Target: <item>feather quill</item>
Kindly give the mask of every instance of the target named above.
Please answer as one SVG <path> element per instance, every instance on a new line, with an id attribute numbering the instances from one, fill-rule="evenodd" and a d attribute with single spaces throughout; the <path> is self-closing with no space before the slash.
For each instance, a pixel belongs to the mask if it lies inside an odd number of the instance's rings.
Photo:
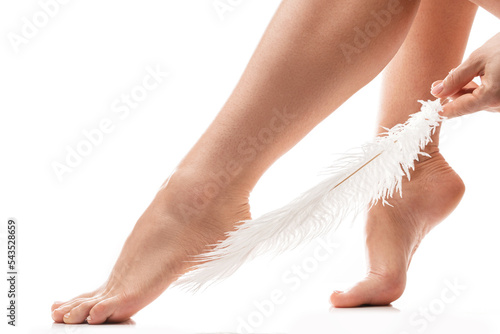
<path id="1" fill-rule="evenodd" d="M 426 155 L 422 150 L 431 140 L 431 136 L 444 118 L 439 113 L 442 109 L 441 100 L 419 102 L 423 105 L 420 111 L 410 116 L 407 122 L 395 126 L 369 143 L 362 146 L 358 152 L 346 154 L 325 171 L 326 178 L 288 204 L 253 220 L 242 221 L 235 230 L 228 232 L 226 239 L 218 242 L 212 250 L 195 257 L 193 269 L 173 284 L 189 291 L 195 292 L 231 275 L 245 262 L 267 252 L 277 254 L 296 247 L 336 228 L 346 217 L 353 217 L 380 201 L 386 205 L 395 192 L 402 196 L 402 182 L 404 175 L 410 180 L 410 172 L 420 155 Z"/>

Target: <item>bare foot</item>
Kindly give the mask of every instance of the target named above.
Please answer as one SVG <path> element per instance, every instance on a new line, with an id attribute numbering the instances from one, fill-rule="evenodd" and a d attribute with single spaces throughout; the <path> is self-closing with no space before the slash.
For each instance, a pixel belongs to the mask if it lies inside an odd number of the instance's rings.
<path id="1" fill-rule="evenodd" d="M 331 301 L 334 307 L 355 307 L 363 305 L 387 305 L 399 298 L 405 289 L 406 281 L 406 273 L 414 253 L 425 235 L 434 227 L 448 216 L 456 207 L 462 198 L 465 188 L 461 179 L 447 163 L 437 149 L 430 148 L 432 158 L 420 161 L 411 176 L 411 182 L 405 181 L 403 185 L 403 199 L 396 195 L 390 202 L 394 207 L 378 205 L 372 208 L 369 213 L 366 228 L 366 238 L 368 258 L 368 272 L 366 278 L 359 282 L 346 292 L 335 291 L 331 296 Z"/>
<path id="2" fill-rule="evenodd" d="M 95 291 L 81 295 L 67 302 L 54 303 L 52 307 L 52 317 L 54 321 L 70 324 L 82 323 L 86 321 L 90 324 L 100 324 L 106 322 L 123 322 L 154 300 L 174 281 L 182 274 L 189 270 L 189 264 L 183 261 L 192 260 L 191 256 L 201 253 L 208 249 L 204 246 L 225 238 L 225 233 L 235 227 L 234 222 L 250 218 L 248 199 L 249 193 L 236 186 L 228 186 L 215 192 L 207 192 L 207 182 L 193 182 L 196 177 L 192 175 L 183 175 L 178 170 L 158 193 L 152 203 L 140 218 L 126 241 L 121 253 L 107 281 Z"/>

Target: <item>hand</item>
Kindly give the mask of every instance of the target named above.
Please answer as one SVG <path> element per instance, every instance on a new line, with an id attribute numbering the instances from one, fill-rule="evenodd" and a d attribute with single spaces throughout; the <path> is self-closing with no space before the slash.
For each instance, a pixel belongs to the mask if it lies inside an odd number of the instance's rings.
<path id="1" fill-rule="evenodd" d="M 450 72 L 444 80 L 437 81 L 433 83 L 431 93 L 435 96 L 441 98 L 449 98 L 453 101 L 443 106 L 443 116 L 451 118 L 473 113 L 482 110 L 500 112 L 500 34 L 497 34 L 487 42 L 480 48 L 473 52 L 467 60 L 458 67 Z M 478 76 L 482 79 L 480 86 L 471 80 Z"/>

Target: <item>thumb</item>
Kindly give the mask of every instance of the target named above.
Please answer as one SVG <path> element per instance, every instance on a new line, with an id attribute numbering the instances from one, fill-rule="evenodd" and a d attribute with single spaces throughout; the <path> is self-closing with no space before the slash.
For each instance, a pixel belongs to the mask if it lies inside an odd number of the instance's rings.
<path id="1" fill-rule="evenodd" d="M 461 116 L 473 113 L 482 110 L 484 107 L 484 100 L 483 98 L 484 86 L 478 86 L 474 84 L 477 88 L 472 88 L 464 89 L 459 93 L 454 96 L 458 96 L 444 106 L 443 109 L 442 115 L 448 118 L 452 118 Z M 468 86 L 472 86 L 470 83 Z"/>
<path id="2" fill-rule="evenodd" d="M 440 82 L 439 81 L 434 83 L 431 92 L 434 96 L 439 97 L 448 97 L 458 92 L 465 86 L 481 73 L 483 65 L 482 63 L 469 57 L 467 60 L 454 70 L 452 70 L 444 80 Z"/>

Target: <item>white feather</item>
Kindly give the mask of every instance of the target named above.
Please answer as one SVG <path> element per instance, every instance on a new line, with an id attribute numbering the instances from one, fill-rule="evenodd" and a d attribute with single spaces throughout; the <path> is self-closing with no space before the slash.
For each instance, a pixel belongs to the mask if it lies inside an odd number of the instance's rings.
<path id="1" fill-rule="evenodd" d="M 228 238 L 220 242 L 211 251 L 197 256 L 192 270 L 173 283 L 191 291 L 196 291 L 233 274 L 244 262 L 264 253 L 272 251 L 277 254 L 324 234 L 334 229 L 346 218 L 359 214 L 379 201 L 388 204 L 387 199 L 397 192 L 402 196 L 401 188 L 403 176 L 410 178 L 410 169 L 414 169 L 414 162 L 419 159 L 419 155 L 427 155 L 421 151 L 431 140 L 431 136 L 444 118 L 439 113 L 442 109 L 440 101 L 419 101 L 422 105 L 421 111 L 412 115 L 406 123 L 397 125 L 361 148 L 359 153 L 345 155 L 325 172 L 328 177 L 282 208 L 270 212 L 254 220 L 243 221 L 235 230 L 227 233 Z"/>

